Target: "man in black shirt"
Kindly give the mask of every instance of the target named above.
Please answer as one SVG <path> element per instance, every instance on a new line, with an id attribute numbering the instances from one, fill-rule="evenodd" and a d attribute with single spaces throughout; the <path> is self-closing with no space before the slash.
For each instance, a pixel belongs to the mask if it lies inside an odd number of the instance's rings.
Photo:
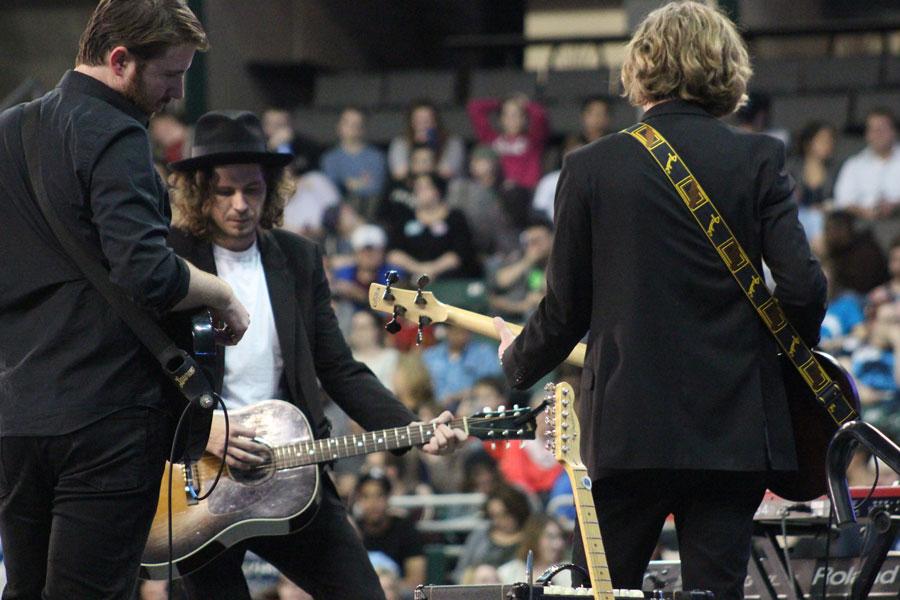
<path id="1" fill-rule="evenodd" d="M 0 113 L 0 198 L 0 253 L 5 259 L 0 274 L 0 528 L 8 580 L 3 598 L 129 598 L 134 589 L 138 565 L 154 511 L 164 460 L 168 453 L 171 422 L 158 364 L 69 258 L 45 222 L 33 197 L 23 151 L 22 105 Z M 166 248 L 169 209 L 165 186 L 153 168 L 146 126 L 150 115 L 183 93 L 183 78 L 197 49 L 206 50 L 206 36 L 195 16 L 178 0 L 101 0 L 82 37 L 75 69 L 65 74 L 58 86 L 37 101 L 41 110 L 35 135 L 42 150 L 40 173 L 50 203 L 73 234 L 109 269 L 110 280 L 150 313 L 160 317 L 173 308 L 209 305 L 233 331 L 233 341 L 239 340 L 248 325 L 248 314 L 225 282 L 198 270 Z"/>
<path id="2" fill-rule="evenodd" d="M 375 472 L 371 472 L 362 476 L 357 483 L 354 495 L 354 515 L 363 537 L 363 543 L 369 552 L 382 552 L 397 564 L 405 588 L 410 591 L 420 584 L 425 583 L 426 565 L 422 539 L 413 522 L 409 519 L 390 514 L 388 508 L 392 485 L 385 475 Z"/>

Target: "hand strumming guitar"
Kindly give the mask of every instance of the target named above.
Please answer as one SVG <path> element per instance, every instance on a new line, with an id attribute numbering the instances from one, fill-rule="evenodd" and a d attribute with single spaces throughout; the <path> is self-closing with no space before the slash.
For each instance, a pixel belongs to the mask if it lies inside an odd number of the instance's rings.
<path id="1" fill-rule="evenodd" d="M 254 441 L 256 433 L 254 429 L 238 423 L 232 420 L 229 427 L 228 450 L 226 461 L 229 467 L 240 469 L 247 469 L 258 465 L 266 460 L 260 455 L 266 452 L 266 447 Z M 225 423 L 224 414 L 216 413 L 213 418 L 206 451 L 220 458 L 224 455 Z"/>

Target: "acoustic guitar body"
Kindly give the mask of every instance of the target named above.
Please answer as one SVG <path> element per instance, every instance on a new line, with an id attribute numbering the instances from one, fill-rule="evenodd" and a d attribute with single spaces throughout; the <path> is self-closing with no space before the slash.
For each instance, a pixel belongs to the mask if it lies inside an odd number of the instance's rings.
<path id="1" fill-rule="evenodd" d="M 212 455 L 206 455 L 187 472 L 183 464 L 174 464 L 172 488 L 173 552 L 175 578 L 198 569 L 239 541 L 256 536 L 287 534 L 301 529 L 314 517 L 319 505 L 319 470 L 316 464 L 284 469 L 261 469 L 251 472 L 237 471 L 226 468 L 214 492 L 208 499 L 197 501 L 187 489 L 188 479 L 192 479 L 201 496 L 209 490 L 219 468 L 220 460 Z M 255 428 L 258 437 L 272 448 L 289 442 L 313 439 L 308 421 L 298 408 L 286 402 L 275 400 L 268 400 L 229 413 L 230 421 Z M 142 560 L 141 576 L 146 579 L 166 579 L 168 574 L 168 493 L 167 478 L 172 465 L 167 464 L 162 480 L 160 498 Z"/>
<path id="2" fill-rule="evenodd" d="M 799 467 L 798 471 L 779 471 L 770 473 L 768 486 L 771 491 L 788 500 L 799 502 L 809 501 L 826 494 L 826 452 L 831 439 L 839 427 L 822 406 L 791 362 L 782 355 L 781 365 L 791 417 Z M 860 409 L 859 396 L 852 378 L 833 356 L 820 351 L 813 352 L 827 374 L 835 381 L 858 414 Z"/>

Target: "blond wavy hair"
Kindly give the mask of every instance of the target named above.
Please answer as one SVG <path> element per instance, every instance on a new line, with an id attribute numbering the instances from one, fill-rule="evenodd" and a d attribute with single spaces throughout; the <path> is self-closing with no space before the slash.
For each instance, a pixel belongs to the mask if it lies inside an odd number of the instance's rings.
<path id="1" fill-rule="evenodd" d="M 176 171 L 169 176 L 168 180 L 173 217 L 172 225 L 202 239 L 210 239 L 212 232 L 209 215 L 214 193 L 215 173 L 213 167 L 194 171 Z M 266 190 L 266 195 L 259 225 L 263 229 L 269 229 L 282 225 L 284 206 L 292 196 L 296 188 L 294 181 L 283 167 L 262 167 Z"/>
<path id="2" fill-rule="evenodd" d="M 716 117 L 728 115 L 745 101 L 747 84 L 752 72 L 746 45 L 730 19 L 716 7 L 693 1 L 670 3 L 650 13 L 640 25 L 627 46 L 621 76 L 625 95 L 634 106 L 675 98 L 697 103 Z"/>

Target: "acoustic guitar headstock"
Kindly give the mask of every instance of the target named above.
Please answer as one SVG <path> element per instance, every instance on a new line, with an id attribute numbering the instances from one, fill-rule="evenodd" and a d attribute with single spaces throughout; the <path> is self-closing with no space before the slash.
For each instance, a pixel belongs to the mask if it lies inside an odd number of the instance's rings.
<path id="1" fill-rule="evenodd" d="M 548 383 L 545 387 L 545 399 L 549 404 L 547 411 L 546 418 L 548 429 L 546 433 L 548 450 L 552 451 L 557 461 L 563 464 L 576 465 L 582 463 L 579 448 L 580 434 L 580 427 L 575 411 L 575 396 L 573 388 L 570 384 L 564 382 L 558 384 Z"/>
<path id="2" fill-rule="evenodd" d="M 468 430 L 469 434 L 483 440 L 493 442 L 508 442 L 512 440 L 522 440 L 535 439 L 537 430 L 536 417 L 547 407 L 548 403 L 544 402 L 535 407 L 520 407 L 516 405 L 509 409 L 501 406 L 494 410 L 486 408 L 467 419 Z"/>

